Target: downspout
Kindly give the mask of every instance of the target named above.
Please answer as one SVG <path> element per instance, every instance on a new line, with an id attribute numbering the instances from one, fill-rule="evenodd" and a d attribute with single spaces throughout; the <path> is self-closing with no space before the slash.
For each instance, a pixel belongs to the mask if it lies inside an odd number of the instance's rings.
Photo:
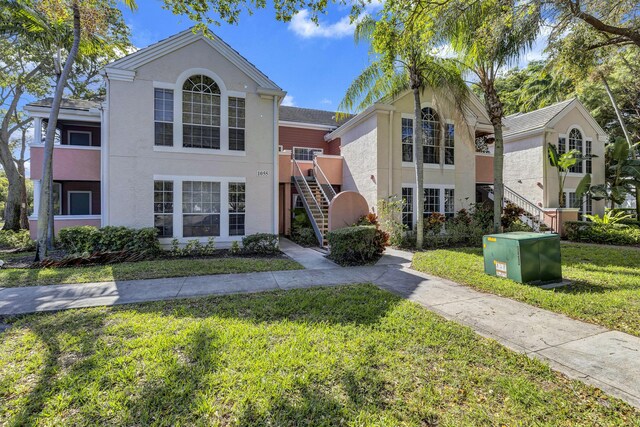
<path id="1" fill-rule="evenodd" d="M 274 94 L 273 99 L 273 193 L 273 204 L 272 208 L 273 216 L 273 234 L 278 236 L 279 232 L 278 228 L 279 224 L 278 198 L 279 196 L 279 178 L 278 174 L 279 170 L 278 143 L 279 136 L 278 129 L 278 96 Z"/>
<path id="2" fill-rule="evenodd" d="M 108 167 L 108 155 L 109 133 L 109 94 L 110 88 L 108 76 L 105 76 L 106 94 L 105 100 L 101 109 L 101 179 L 100 183 L 101 187 L 101 226 L 103 227 L 109 225 L 109 215 L 108 200 L 109 196 Z"/>
<path id="3" fill-rule="evenodd" d="M 393 152 L 394 148 L 393 143 L 393 118 L 394 112 L 390 110 L 389 115 L 389 144 L 388 167 L 388 192 L 387 197 L 391 197 L 393 194 Z"/>

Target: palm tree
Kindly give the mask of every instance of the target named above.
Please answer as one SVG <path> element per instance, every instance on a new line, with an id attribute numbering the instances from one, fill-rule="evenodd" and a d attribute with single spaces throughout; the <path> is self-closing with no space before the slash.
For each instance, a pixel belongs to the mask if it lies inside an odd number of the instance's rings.
<path id="1" fill-rule="evenodd" d="M 494 231 L 498 233 L 501 229 L 501 220 L 504 195 L 503 172 L 504 151 L 503 138 L 503 105 L 495 85 L 496 79 L 504 68 L 516 62 L 527 48 L 531 48 L 538 34 L 541 23 L 540 10 L 515 0 L 484 0 L 480 2 L 467 0 L 453 0 L 443 3 L 442 8 L 430 8 L 428 15 L 423 11 L 421 16 L 413 21 L 437 27 L 436 38 L 440 43 L 450 45 L 462 67 L 476 76 L 477 82 L 483 93 L 485 106 L 494 129 L 495 142 L 494 159 Z"/>
<path id="2" fill-rule="evenodd" d="M 449 60 L 430 55 L 427 47 L 421 40 L 420 35 L 403 33 L 402 19 L 398 15 L 392 16 L 388 19 L 377 21 L 367 16 L 357 25 L 355 33 L 356 42 L 367 40 L 374 46 L 379 46 L 373 53 L 377 56 L 364 71 L 352 82 L 339 106 L 339 110 L 352 111 L 363 110 L 381 99 L 395 99 L 410 89 L 414 97 L 413 142 L 413 160 L 415 165 L 416 183 L 416 249 L 423 249 L 423 227 L 424 197 L 423 150 L 423 138 L 421 96 L 426 88 L 432 88 L 437 93 L 448 94 L 460 107 L 468 95 L 468 89 L 455 64 Z"/>

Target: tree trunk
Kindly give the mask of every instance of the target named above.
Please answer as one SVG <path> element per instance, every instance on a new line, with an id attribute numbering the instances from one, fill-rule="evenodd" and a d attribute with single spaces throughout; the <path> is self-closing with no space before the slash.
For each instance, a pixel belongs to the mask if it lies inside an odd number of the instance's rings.
<path id="1" fill-rule="evenodd" d="M 622 114 L 618 106 L 613 93 L 611 90 L 605 75 L 601 72 L 598 73 L 602 81 L 607 94 L 613 107 L 621 127 L 627 143 L 629 147 L 630 154 L 632 159 L 636 159 L 636 154 L 633 142 L 623 119 Z M 640 196 L 639 187 L 635 186 L 636 219 L 640 220 Z"/>
<path id="2" fill-rule="evenodd" d="M 17 168 L 20 176 L 21 196 L 20 222 L 22 230 L 23 229 L 29 230 L 28 214 L 29 216 L 28 207 L 28 199 L 26 183 L 25 155 L 27 144 L 27 130 L 24 126 L 22 129 L 20 156 L 16 161 Z"/>
<path id="3" fill-rule="evenodd" d="M 416 216 L 416 249 L 419 250 L 423 248 L 424 234 L 424 176 L 423 171 L 424 167 L 423 156 L 422 130 L 421 128 L 422 116 L 420 94 L 420 87 L 413 87 L 414 103 L 413 138 L 413 149 L 416 177 L 416 193 L 414 196 L 416 203 L 415 218 Z"/>
<path id="4" fill-rule="evenodd" d="M 52 179 L 52 161 L 55 136 L 58 116 L 66 83 L 79 49 L 81 32 L 80 23 L 80 14 L 78 0 L 72 2 L 73 16 L 73 43 L 59 78 L 57 82 L 47 126 L 44 147 L 42 183 L 40 194 L 40 201 L 38 215 L 37 245 L 35 261 L 39 261 L 45 258 L 47 254 L 47 232 L 49 228 L 49 222 L 53 221 L 52 214 L 50 207 L 51 203 L 51 190 L 48 184 Z"/>
<path id="5" fill-rule="evenodd" d="M 5 222 L 3 226 L 3 230 L 9 230 L 18 231 L 20 228 L 20 206 L 21 202 L 20 183 L 20 176 L 13 159 L 8 143 L 8 134 L 7 136 L 7 144 L 4 140 L 0 145 L 0 163 L 5 171 L 8 182 L 8 191 L 5 209 Z"/>
<path id="6" fill-rule="evenodd" d="M 481 85 L 484 91 L 486 106 L 494 131 L 495 142 L 494 151 L 494 212 L 493 226 L 494 232 L 498 233 L 502 231 L 501 219 L 502 215 L 504 199 L 503 165 L 504 161 L 504 147 L 502 123 L 503 110 L 503 106 L 492 82 L 487 82 Z"/>

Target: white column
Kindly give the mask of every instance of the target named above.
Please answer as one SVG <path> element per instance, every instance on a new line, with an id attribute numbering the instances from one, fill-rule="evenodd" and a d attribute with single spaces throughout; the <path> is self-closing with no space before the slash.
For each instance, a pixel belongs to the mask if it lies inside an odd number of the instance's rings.
<path id="1" fill-rule="evenodd" d="M 42 144 L 42 118 L 38 117 L 34 117 L 33 126 L 34 126 L 34 130 L 33 143 L 36 144 Z"/>
<path id="2" fill-rule="evenodd" d="M 33 216 L 37 216 L 38 210 L 39 210 L 40 198 L 41 180 L 33 180 L 33 187 L 34 185 L 33 194 L 34 199 L 33 204 Z"/>

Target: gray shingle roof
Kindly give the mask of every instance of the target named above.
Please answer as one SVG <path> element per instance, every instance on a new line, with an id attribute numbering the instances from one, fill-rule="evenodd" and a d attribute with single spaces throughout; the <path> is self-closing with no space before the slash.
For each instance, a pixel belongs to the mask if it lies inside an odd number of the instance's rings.
<path id="1" fill-rule="evenodd" d="M 527 113 L 518 113 L 504 117 L 504 122 L 505 128 L 504 135 L 508 136 L 541 128 L 547 125 L 550 121 L 564 110 L 569 104 L 573 102 L 575 98 L 573 98 Z"/>
<path id="2" fill-rule="evenodd" d="M 84 111 L 88 111 L 91 109 L 99 108 L 102 101 L 76 100 L 78 99 L 63 99 L 61 103 L 61 108 L 63 109 Z M 52 102 L 52 98 L 50 97 L 27 104 L 27 107 L 51 107 Z"/>
<path id="3" fill-rule="evenodd" d="M 337 112 L 287 106 L 280 106 L 279 111 L 279 117 L 280 121 L 312 124 L 337 127 L 352 117 L 352 115 L 349 115 L 338 122 L 335 117 Z"/>

